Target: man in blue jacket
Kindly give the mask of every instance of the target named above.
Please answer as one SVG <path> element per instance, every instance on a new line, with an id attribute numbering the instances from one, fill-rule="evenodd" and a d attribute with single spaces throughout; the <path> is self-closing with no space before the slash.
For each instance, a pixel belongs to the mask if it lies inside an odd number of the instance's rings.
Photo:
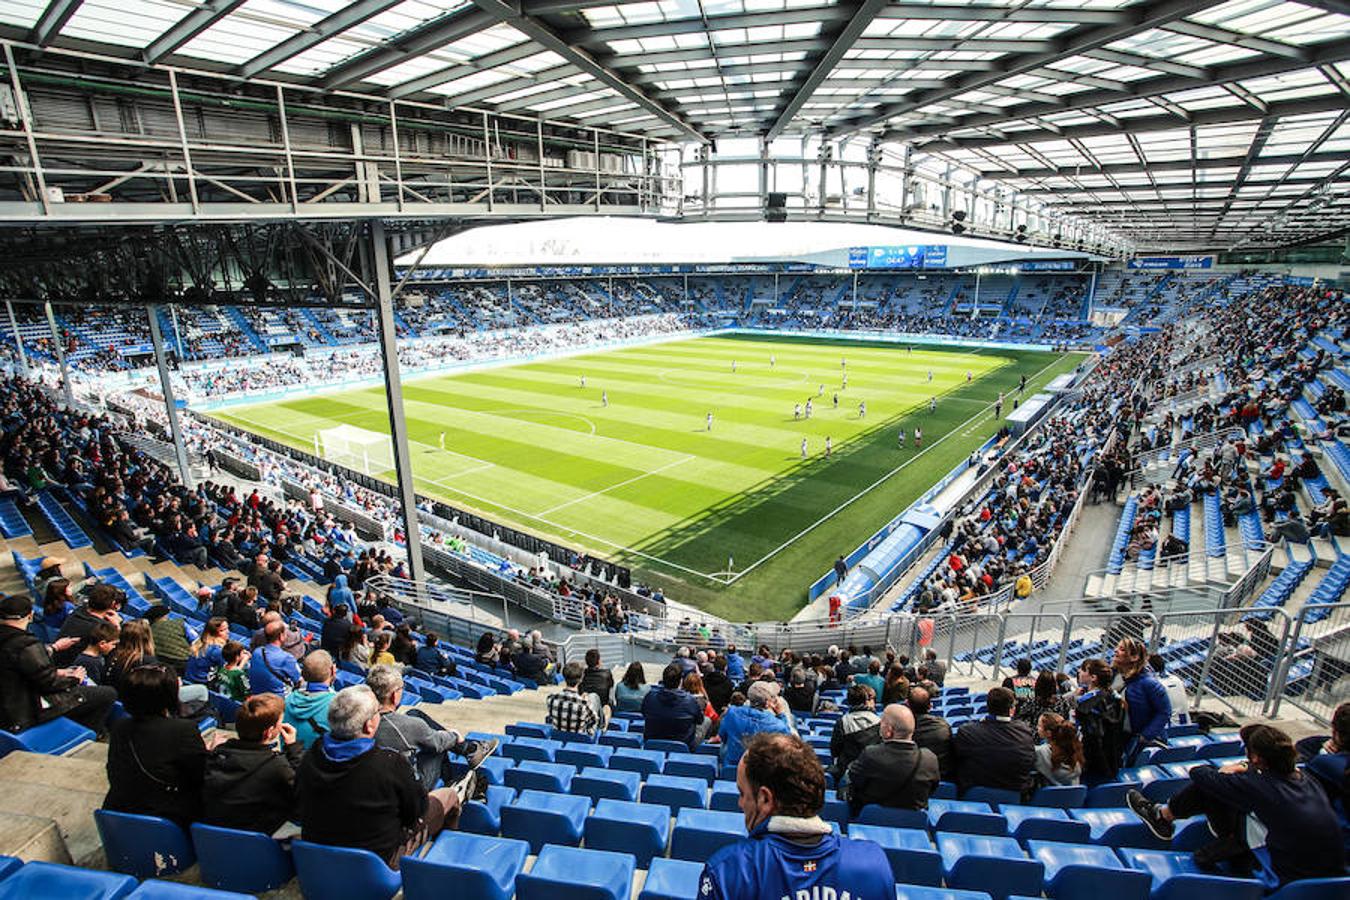
<path id="1" fill-rule="evenodd" d="M 1151 803 L 1138 791 L 1127 792 L 1127 803 L 1155 836 L 1164 841 L 1172 839 L 1176 820 L 1204 814 L 1216 840 L 1194 852 L 1194 862 L 1208 871 L 1225 861 L 1239 874 L 1250 867 L 1269 889 L 1301 879 L 1343 876 L 1346 870 L 1340 825 L 1317 778 L 1297 770 L 1295 748 L 1287 734 L 1272 726 L 1251 723 L 1240 730 L 1248 759 L 1218 768 L 1205 764 L 1189 770 L 1190 783 L 1163 805 Z M 1250 846 L 1247 816 L 1253 817 L 1265 829 L 1264 846 Z"/>
<path id="2" fill-rule="evenodd" d="M 249 682 L 253 694 L 272 693 L 284 697 L 299 685 L 302 676 L 296 658 L 284 650 L 281 645 L 286 632 L 286 624 L 282 619 L 267 623 L 263 631 L 264 644 L 255 651 L 250 659 Z"/>
<path id="3" fill-rule="evenodd" d="M 818 814 L 824 803 L 825 774 L 814 751 L 796 736 L 784 734 L 757 734 L 749 740 L 737 769 L 737 784 L 748 837 L 719 850 L 707 861 L 700 880 L 697 900 L 775 900 L 794 897 L 832 897 L 851 900 L 893 900 L 897 889 L 885 852 L 874 842 L 841 838 Z"/>
<path id="4" fill-rule="evenodd" d="M 642 711 L 644 718 L 643 740 L 664 739 L 680 741 L 688 745 L 692 751 L 702 739 L 704 732 L 704 700 L 679 688 L 684 676 L 682 667 L 673 661 L 663 670 L 661 684 L 649 692 L 643 700 Z"/>
<path id="5" fill-rule="evenodd" d="M 779 684 L 775 681 L 757 681 L 750 685 L 746 704 L 739 706 L 729 706 L 724 713 L 717 732 L 722 742 L 722 764 L 737 764 L 743 752 L 744 745 L 758 733 L 778 733 L 791 734 L 795 731 L 787 704 L 779 694 Z"/>

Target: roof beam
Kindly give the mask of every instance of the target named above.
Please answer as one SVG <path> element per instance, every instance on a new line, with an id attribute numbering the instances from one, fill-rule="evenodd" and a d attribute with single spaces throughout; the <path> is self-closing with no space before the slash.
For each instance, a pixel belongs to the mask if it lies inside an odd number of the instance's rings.
<path id="1" fill-rule="evenodd" d="M 930 104 L 944 101 L 1011 76 L 1023 74 L 1066 58 L 1103 47 L 1110 43 L 1163 25 L 1212 6 L 1207 0 L 1151 0 L 1122 10 L 1130 17 L 1121 23 L 1072 29 L 1048 42 L 1054 49 L 1030 53 L 1015 53 L 997 62 L 997 70 L 989 73 L 975 73 L 952 79 L 952 85 L 941 90 L 920 92 L 915 96 L 830 129 L 831 136 L 840 136 L 882 124 L 895 117 Z"/>
<path id="2" fill-rule="evenodd" d="M 595 58 L 605 67 L 628 68 L 644 65 L 654 65 L 683 62 L 707 62 L 710 58 L 710 52 L 707 46 L 671 50 L 615 54 Z M 772 53 L 814 52 L 828 48 L 828 41 L 818 38 L 766 42 L 756 42 L 716 45 L 717 58 L 730 59 Z M 873 60 L 873 68 L 879 61 Z"/>
<path id="3" fill-rule="evenodd" d="M 1029 169 L 1019 171 L 987 170 L 976 173 L 982 178 L 1017 182 L 1056 178 L 1078 178 L 1097 175 L 1106 176 L 1153 175 L 1171 172 L 1191 171 L 1190 159 L 1181 159 L 1157 162 L 1108 164 L 1095 168 L 1083 165 Z M 1302 154 L 1285 154 L 1262 157 L 1254 163 L 1258 166 L 1292 165 L 1302 162 L 1318 163 L 1325 162 L 1340 162 L 1345 158 L 1343 153 L 1327 151 L 1306 156 Z M 1246 156 L 1242 154 L 1233 156 L 1201 158 L 1196 161 L 1196 170 L 1240 168 Z M 1017 188 L 1019 194 L 1034 195 L 1063 193 L 1069 188 L 1037 186 Z M 1165 189 L 1173 185 L 1159 182 L 1159 187 Z"/>
<path id="4" fill-rule="evenodd" d="M 517 43 L 466 61 L 437 70 L 394 86 L 386 92 L 391 99 L 402 99 L 473 74 L 509 64 L 542 52 L 540 48 L 528 40 Z"/>
<path id="5" fill-rule="evenodd" d="M 1089 58 L 1189 78 L 1204 78 L 1208 72 L 1205 68 L 1144 55 L 1111 49 L 1101 48 L 1083 54 Z"/>
<path id="6" fill-rule="evenodd" d="M 491 98 L 502 96 L 534 86 L 542 86 L 558 80 L 578 74 L 578 70 L 568 63 L 526 75 L 508 79 L 460 94 L 447 96 L 445 100 L 446 105 L 452 107 L 468 106 L 482 102 L 490 102 Z"/>
<path id="7" fill-rule="evenodd" d="M 849 7 L 832 6 L 685 18 L 663 21 L 589 29 L 580 29 L 564 32 L 561 36 L 574 44 L 586 46 L 603 46 L 613 41 L 685 34 L 693 34 L 738 28 L 833 22 L 849 18 Z"/>
<path id="8" fill-rule="evenodd" d="M 792 97 L 779 113 L 765 135 L 767 140 L 772 140 L 781 134 L 824 81 L 831 75 L 842 58 L 854 45 L 879 12 L 888 5 L 888 0 L 864 0 L 852 8 L 852 13 L 847 22 L 834 35 L 830 45 L 810 66 L 795 89 Z"/>
<path id="9" fill-rule="evenodd" d="M 191 12 L 184 16 L 147 46 L 141 54 L 143 61 L 153 65 L 191 41 L 242 5 L 246 0 L 207 0 Z"/>
<path id="10" fill-rule="evenodd" d="M 883 19 L 957 21 L 1011 21 L 1036 23 L 1119 24 L 1129 21 L 1129 9 L 1113 10 L 1102 10 L 1044 7 L 1024 7 L 1018 8 L 981 5 L 965 6 L 898 3 L 883 9 L 877 16 Z"/>
<path id="11" fill-rule="evenodd" d="M 507 24 L 520 31 L 543 49 L 551 51 L 604 85 L 696 140 L 704 143 L 708 140 L 701 132 L 682 117 L 648 96 L 638 87 L 629 83 L 615 71 L 597 60 L 581 48 L 572 46 L 555 31 L 537 19 L 523 13 L 503 0 L 473 0 L 476 6 L 502 23 Z"/>
<path id="12" fill-rule="evenodd" d="M 949 135 L 917 146 L 927 152 L 1033 143 L 1041 141 L 1094 137 L 1119 134 L 1120 129 L 1107 122 L 1052 128 L 1010 130 L 995 137 L 953 137 Z M 1280 118 L 1329 112 L 1341 112 L 1344 108 L 1344 98 L 1337 94 L 1269 104 L 1268 114 Z M 1189 123 L 1198 127 L 1245 121 L 1264 117 L 1262 113 L 1245 104 L 1198 110 L 1194 112 Z M 1130 132 L 1137 133 L 1177 129 L 1184 126 L 1174 115 L 1163 115 L 1131 117 L 1123 120 Z"/>
<path id="13" fill-rule="evenodd" d="M 1220 44 L 1236 46 L 1262 53 L 1286 57 L 1293 59 L 1307 59 L 1308 48 L 1296 46 L 1273 40 L 1252 36 L 1218 27 L 1186 21 L 1176 21 L 1163 24 L 1164 30 Z"/>
<path id="14" fill-rule="evenodd" d="M 319 84 L 326 89 L 336 89 L 361 81 L 413 58 L 437 50 L 489 27 L 495 22 L 492 17 L 474 8 L 466 8 L 432 20 L 394 36 L 376 47 L 336 64 L 320 77 Z"/>
<path id="15" fill-rule="evenodd" d="M 81 6 L 83 0 L 50 0 L 33 28 L 30 40 L 40 47 L 45 47 L 56 37 Z"/>
<path id="16" fill-rule="evenodd" d="M 1300 0 L 1301 4 L 1329 12 L 1350 16 L 1350 0 Z"/>
<path id="17" fill-rule="evenodd" d="M 1308 63 L 1280 57 L 1263 57 L 1215 68 L 1200 79 L 1189 79 L 1172 76 L 1152 78 L 1129 83 L 1124 92 L 1102 90 L 1077 92 L 1057 99 L 1056 103 L 1020 104 L 1000 109 L 996 114 L 968 116 L 960 120 L 960 129 L 996 127 L 1012 122 L 1073 110 L 1089 110 L 1129 98 L 1146 99 L 1183 91 L 1269 77 L 1307 68 Z M 1314 63 L 1327 66 L 1350 59 L 1350 38 L 1323 44 L 1314 48 Z M 887 132 L 883 139 L 908 139 L 946 133 L 949 129 L 910 125 Z M 1239 97 L 1259 115 L 1264 115 L 1268 107 L 1262 102 L 1253 102 L 1245 97 Z"/>
<path id="18" fill-rule="evenodd" d="M 238 67 L 237 74 L 245 78 L 254 77 L 365 21 L 378 15 L 399 4 L 402 0 L 357 0 L 255 56 Z"/>
<path id="19" fill-rule="evenodd" d="M 1243 161 L 1236 175 L 1224 206 L 1214 221 L 1214 231 L 1217 231 L 1221 222 L 1233 205 L 1242 189 L 1247 185 L 1251 170 L 1262 152 L 1272 133 L 1276 123 L 1275 119 L 1268 117 L 1262 120 L 1251 141 Z M 1197 160 L 1193 159 L 1193 167 Z"/>

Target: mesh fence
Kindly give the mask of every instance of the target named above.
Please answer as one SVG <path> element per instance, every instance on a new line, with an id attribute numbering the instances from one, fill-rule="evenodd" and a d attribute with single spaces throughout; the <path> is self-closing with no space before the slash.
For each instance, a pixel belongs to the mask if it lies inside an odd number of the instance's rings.
<path id="1" fill-rule="evenodd" d="M 1310 605 L 1303 607 L 1294 623 L 1288 644 L 1289 650 L 1283 658 L 1273 686 L 1272 716 L 1278 714 L 1282 703 L 1287 703 L 1324 722 L 1329 722 L 1336 706 L 1350 698 L 1350 603 Z"/>

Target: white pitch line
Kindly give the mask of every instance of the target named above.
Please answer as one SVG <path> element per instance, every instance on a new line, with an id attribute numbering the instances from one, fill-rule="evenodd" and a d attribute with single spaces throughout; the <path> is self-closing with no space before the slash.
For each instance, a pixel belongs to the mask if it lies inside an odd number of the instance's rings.
<path id="1" fill-rule="evenodd" d="M 600 490 L 594 491 L 581 497 L 565 502 L 541 511 L 538 515 L 548 515 L 567 507 L 607 493 L 618 488 L 628 485 L 676 466 L 691 461 L 697 457 L 687 454 L 684 458 L 670 462 L 653 470 L 645 472 Z"/>
<path id="2" fill-rule="evenodd" d="M 842 503 L 833 510 L 827 513 L 798 533 L 732 577 L 727 583 L 734 583 L 742 577 L 793 544 L 883 483 L 955 434 L 958 429 L 971 425 L 993 408 L 995 402 L 990 402 L 982 409 L 906 461 L 880 477 L 870 485 Z M 1029 381 L 1033 381 L 1062 360 L 1062 356 L 1039 370 Z"/>

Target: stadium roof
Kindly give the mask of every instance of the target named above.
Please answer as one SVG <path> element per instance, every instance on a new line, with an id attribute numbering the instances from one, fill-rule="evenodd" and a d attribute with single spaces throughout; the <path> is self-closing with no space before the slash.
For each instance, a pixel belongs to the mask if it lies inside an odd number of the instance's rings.
<path id="1" fill-rule="evenodd" d="M 1196 2 L 1192 0 L 940 0 L 930 3 L 871 0 L 655 0 L 627 3 L 563 0 L 0 0 L 0 30 L 24 43 L 381 96 L 515 112 L 640 133 L 669 142 L 705 141 L 728 135 L 767 137 L 800 134 L 908 143 L 927 158 L 954 163 L 1068 214 L 1092 218 L 1129 237 L 1173 235 L 1179 244 L 1240 245 L 1263 231 L 1295 241 L 1350 227 L 1350 0 Z"/>

